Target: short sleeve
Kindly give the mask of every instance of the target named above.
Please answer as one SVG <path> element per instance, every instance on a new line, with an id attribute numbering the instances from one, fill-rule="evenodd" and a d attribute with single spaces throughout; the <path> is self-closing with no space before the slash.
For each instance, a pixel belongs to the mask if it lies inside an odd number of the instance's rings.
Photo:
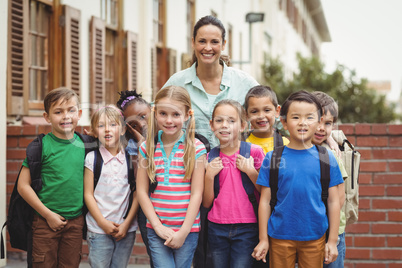
<path id="1" fill-rule="evenodd" d="M 96 152 L 92 151 L 90 152 L 86 155 L 85 160 L 84 166 L 90 170 L 93 171 L 94 167 L 93 168 L 94 164 L 94 159 L 95 153 Z"/>
<path id="2" fill-rule="evenodd" d="M 264 153 L 263 149 L 259 146 L 252 144 L 251 147 L 250 155 L 253 157 L 254 161 L 254 166 L 256 170 L 260 169 L 260 166 L 261 168 L 265 156 Z"/>
<path id="3" fill-rule="evenodd" d="M 270 168 L 270 164 L 273 151 L 267 153 L 262 163 L 256 183 L 256 184 L 267 187 L 270 187 L 269 182 Z"/>
<path id="4" fill-rule="evenodd" d="M 29 164 L 27 158 L 25 158 L 22 164 L 22 166 L 29 168 Z"/>
<path id="5" fill-rule="evenodd" d="M 195 144 L 196 148 L 195 159 L 197 159 L 201 156 L 207 153 L 205 146 L 200 140 L 196 139 L 195 140 Z"/>
<path id="6" fill-rule="evenodd" d="M 147 159 L 146 150 L 146 141 L 145 141 L 140 145 L 139 150 L 139 152 L 144 159 Z"/>

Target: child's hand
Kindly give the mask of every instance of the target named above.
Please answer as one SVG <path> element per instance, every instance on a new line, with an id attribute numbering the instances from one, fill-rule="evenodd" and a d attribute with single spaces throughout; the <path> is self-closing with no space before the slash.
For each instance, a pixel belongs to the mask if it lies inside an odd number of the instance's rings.
<path id="1" fill-rule="evenodd" d="M 326 243 L 325 248 L 325 258 L 324 263 L 327 264 L 328 264 L 335 261 L 338 255 L 338 252 L 336 243 Z"/>
<path id="2" fill-rule="evenodd" d="M 331 149 L 334 150 L 338 157 L 341 157 L 341 151 L 340 151 L 338 143 L 334 140 L 334 138 L 330 135 L 325 142 L 326 142 Z"/>
<path id="3" fill-rule="evenodd" d="M 128 123 L 126 125 L 128 130 L 133 137 L 135 141 L 136 140 L 139 145 L 146 140 L 144 136 L 142 136 L 140 132 L 139 132 L 135 129 Z"/>
<path id="4" fill-rule="evenodd" d="M 255 169 L 254 165 L 254 161 L 253 157 L 246 158 L 239 154 L 238 154 L 236 158 L 236 167 L 241 171 L 247 174 L 254 169 Z"/>
<path id="5" fill-rule="evenodd" d="M 118 233 L 119 229 L 119 224 L 113 222 L 108 220 L 104 219 L 99 225 L 106 234 L 114 236 Z"/>
<path id="6" fill-rule="evenodd" d="M 47 223 L 52 230 L 56 232 L 61 230 L 65 227 L 68 222 L 65 218 L 60 215 L 56 214 L 58 213 L 50 212 L 52 213 L 48 216 L 46 218 Z"/>
<path id="7" fill-rule="evenodd" d="M 214 178 L 223 168 L 223 166 L 222 161 L 220 157 L 217 157 L 207 164 L 206 169 L 206 176 L 211 177 L 209 178 Z"/>
<path id="8" fill-rule="evenodd" d="M 161 224 L 160 225 L 154 228 L 154 230 L 159 237 L 165 240 L 167 240 L 172 237 L 175 233 L 173 230 Z"/>
<path id="9" fill-rule="evenodd" d="M 268 252 L 269 247 L 269 243 L 268 240 L 261 240 L 257 246 L 254 249 L 253 253 L 251 254 L 253 258 L 254 258 L 259 261 L 259 260 L 263 260 L 264 263 L 266 263 L 266 256 Z"/>
<path id="10" fill-rule="evenodd" d="M 126 221 L 124 221 L 118 228 L 118 232 L 113 235 L 113 236 L 116 240 L 117 241 L 118 241 L 124 238 L 125 237 L 126 237 L 129 227 L 129 223 L 128 225 Z"/>
<path id="11" fill-rule="evenodd" d="M 169 247 L 173 249 L 177 249 L 181 247 L 184 243 L 187 236 L 183 232 L 177 231 L 179 232 L 176 232 L 169 238 L 165 241 L 164 245 Z"/>

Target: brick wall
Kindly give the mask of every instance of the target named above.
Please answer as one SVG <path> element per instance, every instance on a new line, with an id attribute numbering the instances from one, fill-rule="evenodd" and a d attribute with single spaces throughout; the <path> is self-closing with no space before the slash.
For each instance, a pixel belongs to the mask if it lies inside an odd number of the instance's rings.
<path id="1" fill-rule="evenodd" d="M 15 183 L 15 181 L 22 163 L 25 157 L 25 151 L 28 144 L 40 133 L 47 133 L 51 130 L 49 126 L 37 126 L 26 125 L 22 126 L 8 126 L 7 129 L 7 192 L 7 206 L 8 206 L 11 193 Z M 130 259 L 130 263 L 135 264 L 149 264 L 149 259 L 147 253 L 139 232 L 138 231 L 132 255 Z M 8 234 L 7 232 L 7 251 L 8 255 L 12 255 L 13 258 L 21 259 L 25 258 L 25 254 L 21 250 L 14 249 L 10 246 Z M 87 261 L 88 251 L 88 247 L 85 240 L 83 242 L 83 261 Z M 83 133 L 83 127 L 78 127 L 76 131 Z"/>
<path id="2" fill-rule="evenodd" d="M 345 268 L 391 268 L 402 267 L 402 125 L 370 124 L 345 124 L 338 126 L 347 136 L 350 141 L 355 145 L 362 155 L 359 180 L 360 184 L 360 198 L 359 221 L 346 229 L 346 238 L 347 250 Z M 7 205 L 20 166 L 25 156 L 25 150 L 30 141 L 39 133 L 46 133 L 50 131 L 49 126 L 8 126 L 7 134 Z M 145 248 L 142 243 L 139 233 L 130 263 L 149 263 Z M 84 241 L 84 261 L 87 257 L 88 249 Z M 11 248 L 7 241 L 7 252 L 17 252 Z M 82 132 L 82 126 L 76 130 Z"/>
<path id="3" fill-rule="evenodd" d="M 370 124 L 347 124 L 339 126 L 362 155 L 359 180 L 360 189 L 359 218 L 358 222 L 346 227 L 346 243 L 347 247 L 345 267 L 350 268 L 391 268 L 402 267 L 402 125 Z"/>

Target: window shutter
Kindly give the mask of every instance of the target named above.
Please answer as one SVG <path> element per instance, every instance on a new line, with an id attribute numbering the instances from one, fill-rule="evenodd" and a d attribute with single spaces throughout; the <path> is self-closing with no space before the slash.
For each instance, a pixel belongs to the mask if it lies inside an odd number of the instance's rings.
<path id="1" fill-rule="evenodd" d="M 64 61 L 65 67 L 65 75 L 64 73 L 66 87 L 67 87 L 73 90 L 80 96 L 80 69 L 80 18 L 81 14 L 80 10 L 71 7 L 66 5 L 64 8 L 65 23 L 64 36 L 65 45 L 64 43 L 65 51 L 64 52 L 65 57 Z"/>
<path id="2" fill-rule="evenodd" d="M 90 85 L 91 95 L 90 99 L 92 104 L 103 103 L 105 99 L 105 82 L 104 78 L 105 72 L 105 34 L 106 30 L 104 21 L 96 17 L 92 17 L 90 27 Z"/>
<path id="3" fill-rule="evenodd" d="M 176 50 L 170 49 L 169 50 L 169 77 L 176 73 L 177 71 L 177 54 Z"/>
<path id="4" fill-rule="evenodd" d="M 151 48 L 151 85 L 153 93 L 152 99 L 153 98 L 154 98 L 158 90 L 157 87 L 157 68 L 156 64 L 157 58 L 157 53 L 156 48 L 155 46 Z"/>
<path id="5" fill-rule="evenodd" d="M 14 0 L 9 2 L 9 14 L 8 37 L 8 52 L 7 85 L 8 115 L 24 115 L 28 114 L 28 102 L 29 94 L 28 81 L 29 83 L 28 74 L 28 32 L 29 20 L 28 16 L 29 12 L 29 0 Z"/>
<path id="6" fill-rule="evenodd" d="M 132 32 L 128 31 L 127 32 L 127 85 L 127 90 L 132 90 L 137 89 L 138 74 L 137 70 L 138 66 L 138 57 L 137 53 L 138 49 L 138 35 Z"/>

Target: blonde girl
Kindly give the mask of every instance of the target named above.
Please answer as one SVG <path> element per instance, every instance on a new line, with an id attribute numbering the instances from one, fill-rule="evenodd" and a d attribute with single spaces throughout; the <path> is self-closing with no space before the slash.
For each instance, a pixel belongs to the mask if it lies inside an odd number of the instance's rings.
<path id="1" fill-rule="evenodd" d="M 243 185 L 241 172 L 245 173 L 255 187 L 258 175 L 264 156 L 262 148 L 256 145 L 250 144 L 250 157 L 246 158 L 240 154 L 241 141 L 240 137 L 246 126 L 246 115 L 244 109 L 239 102 L 232 100 L 224 100 L 217 103 L 213 111 L 210 123 L 211 128 L 220 143 L 219 148 L 219 156 L 214 159 L 207 165 L 205 177 L 205 188 L 203 198 L 203 206 L 207 208 L 212 207 L 208 215 L 208 242 L 212 258 L 213 267 L 236 267 L 240 268 L 253 266 L 254 261 L 251 255 L 258 242 L 258 233 L 257 218 L 251 203 Z M 215 193 L 214 184 L 216 175 L 219 179 L 219 193 Z"/>
<path id="2" fill-rule="evenodd" d="M 149 244 L 154 267 L 191 267 L 191 263 L 198 240 L 198 233 L 200 229 L 200 221 L 199 210 L 202 199 L 205 155 L 206 151 L 204 146 L 195 136 L 194 130 L 195 124 L 189 93 L 184 89 L 176 86 L 170 86 L 160 90 L 156 96 L 149 120 L 147 140 L 141 145 L 139 150 L 140 154 L 137 177 L 137 187 L 139 202 L 148 220 L 147 227 Z M 149 183 L 157 183 L 155 190 L 149 195 Z M 187 126 L 184 131 L 183 127 L 187 120 Z"/>
<path id="3" fill-rule="evenodd" d="M 124 149 L 123 142 L 126 129 L 123 116 L 120 110 L 112 104 L 98 109 L 91 118 L 91 131 L 100 143 L 99 149 L 89 153 L 85 160 L 84 183 L 84 200 L 89 211 L 86 216 L 86 220 L 88 229 L 87 238 L 89 249 L 89 262 L 92 267 L 126 267 L 128 263 L 134 244 L 137 227 L 136 215 L 139 207 L 136 197 L 132 198 L 132 192 L 134 184 L 134 175 L 131 166 L 130 158 Z M 98 181 L 94 175 L 99 173 L 98 163 L 102 163 Z"/>

